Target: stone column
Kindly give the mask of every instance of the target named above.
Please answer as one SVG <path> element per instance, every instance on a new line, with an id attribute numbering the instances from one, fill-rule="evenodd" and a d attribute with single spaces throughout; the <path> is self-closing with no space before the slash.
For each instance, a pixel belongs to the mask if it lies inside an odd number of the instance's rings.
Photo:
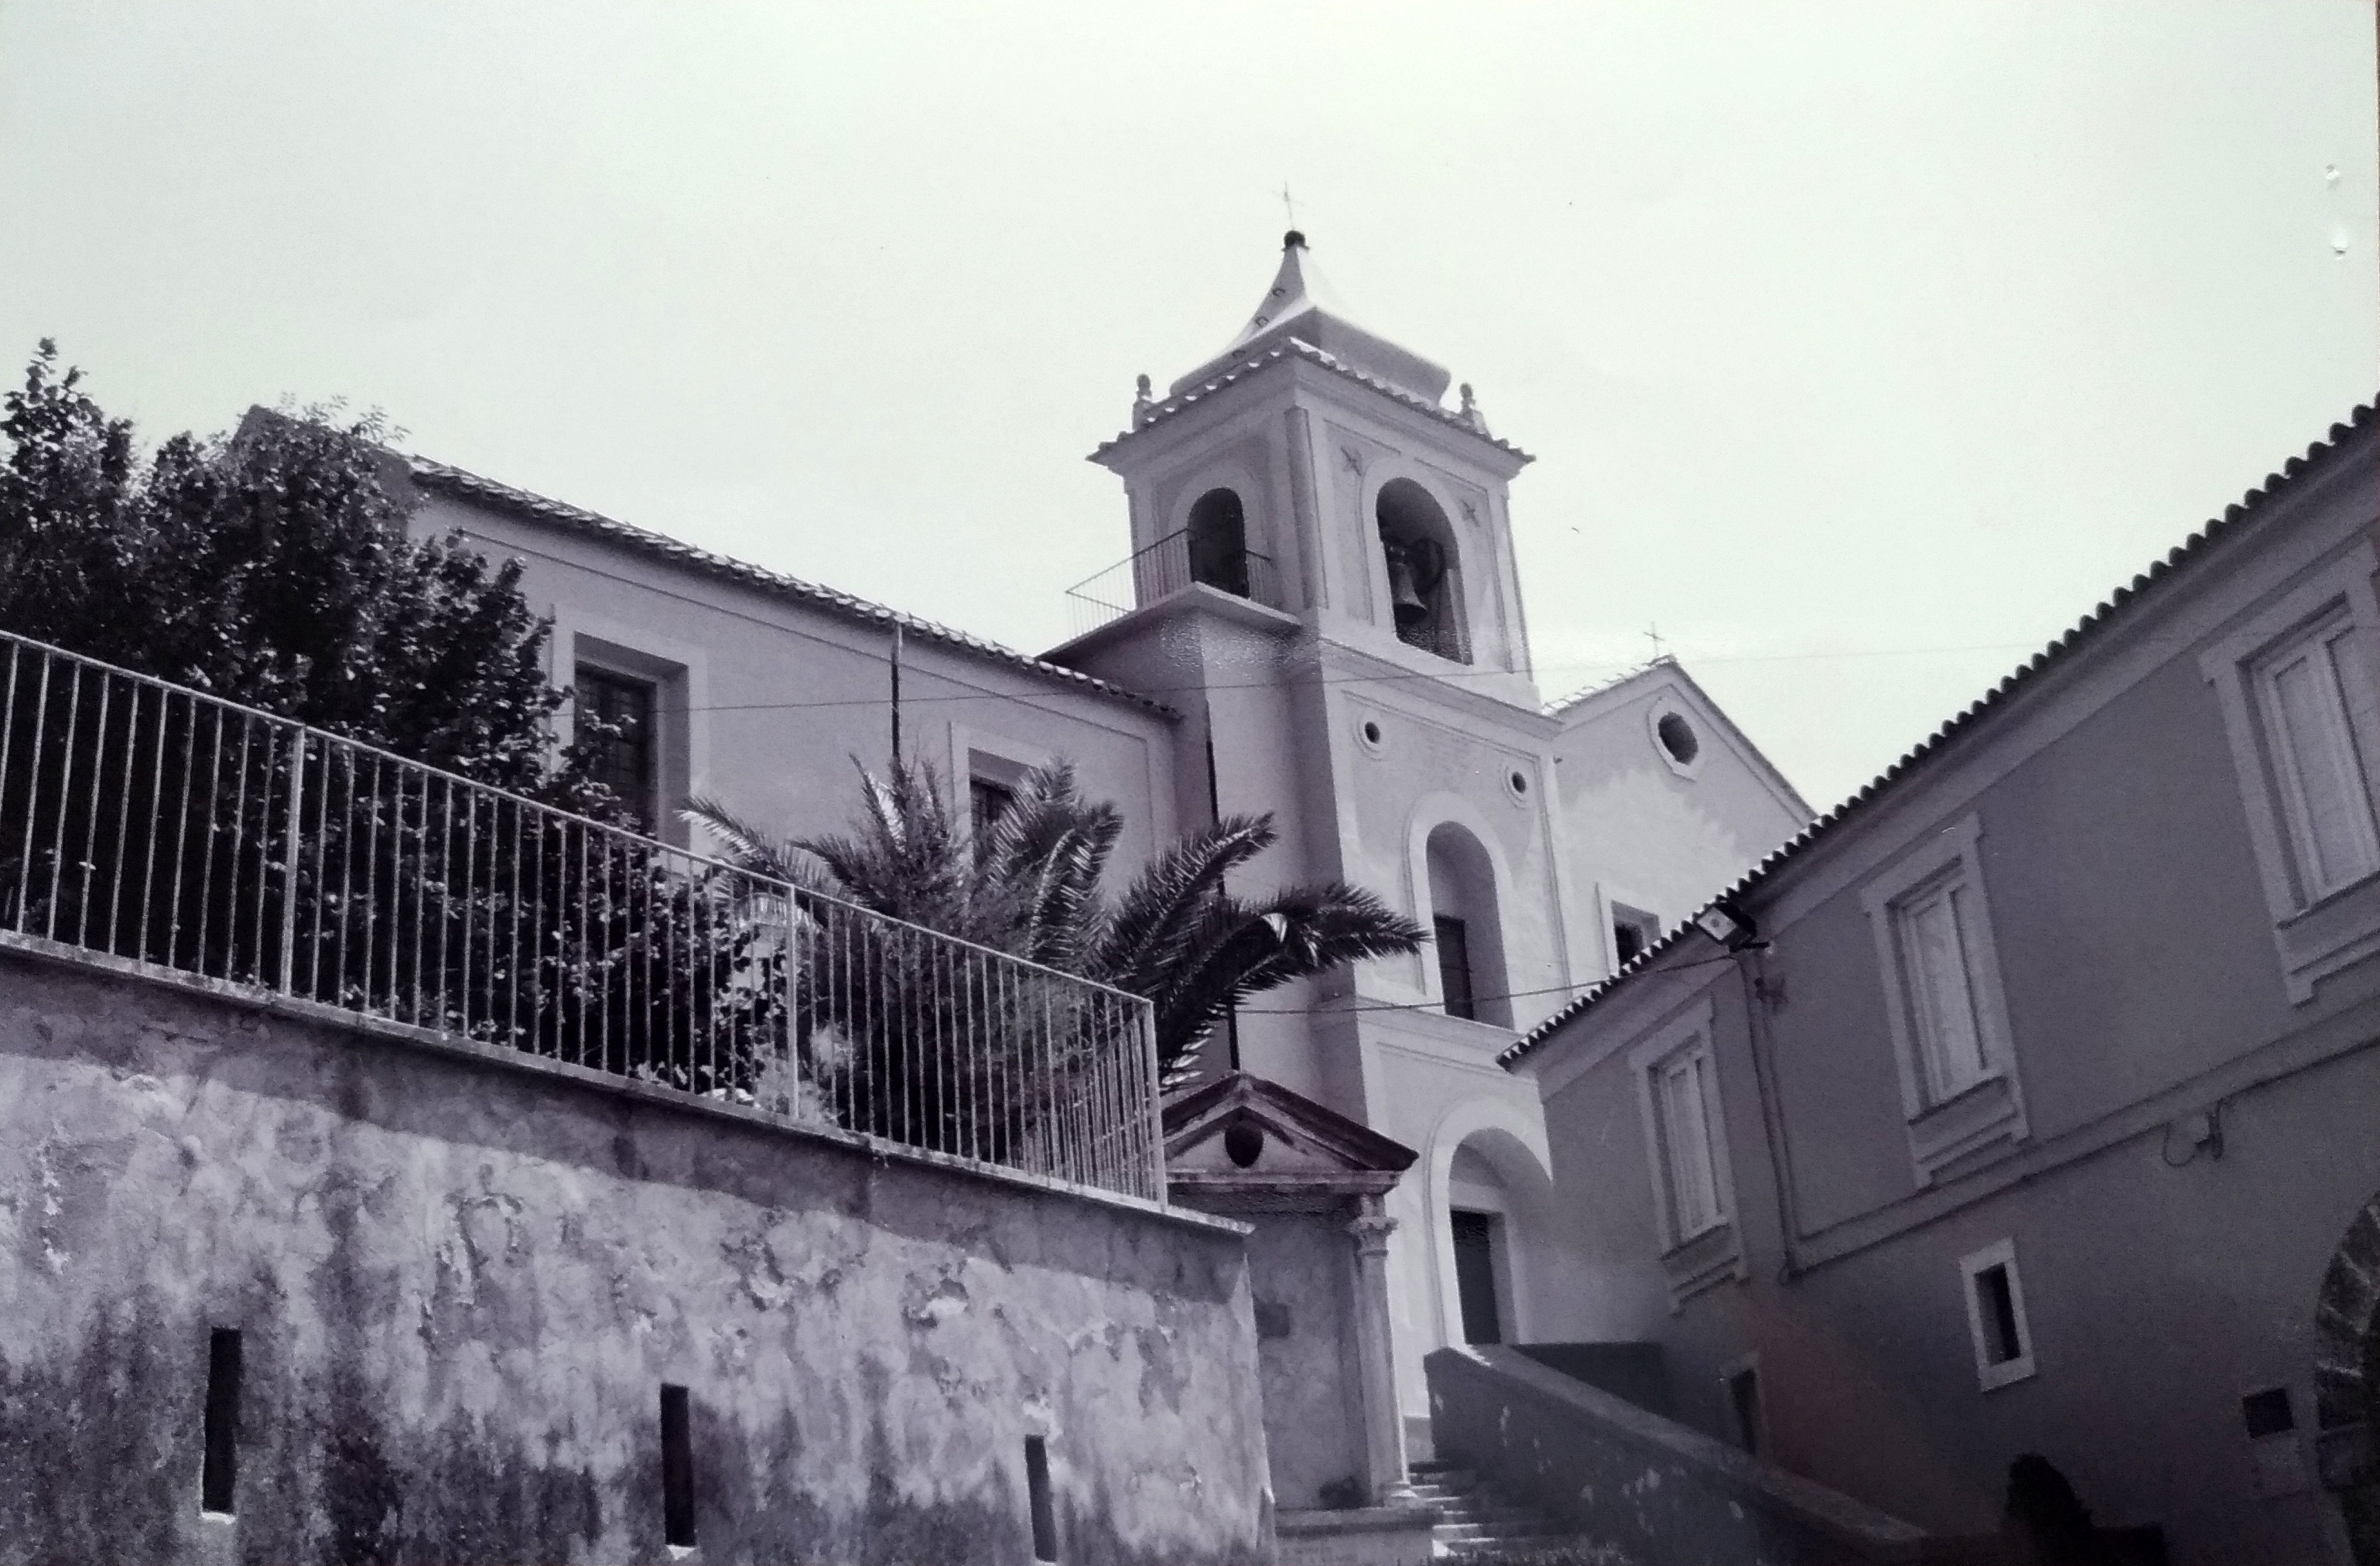
<path id="1" fill-rule="evenodd" d="M 1402 1425 L 1397 1402 L 1390 1329 L 1390 1295 L 1387 1273 L 1388 1242 L 1396 1221 L 1385 1214 L 1381 1196 L 1361 1196 L 1358 1212 L 1348 1227 L 1355 1241 L 1355 1274 L 1353 1299 L 1370 1500 L 1377 1505 L 1414 1500 L 1408 1479 Z"/>

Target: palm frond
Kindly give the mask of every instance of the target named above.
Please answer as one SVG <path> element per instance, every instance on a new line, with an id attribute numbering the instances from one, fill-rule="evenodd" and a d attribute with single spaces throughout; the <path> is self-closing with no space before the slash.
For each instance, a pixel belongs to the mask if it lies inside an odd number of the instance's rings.
<path id="1" fill-rule="evenodd" d="M 819 880 L 817 866 L 805 861 L 803 850 L 792 841 L 772 835 L 710 795 L 698 795 L 687 798 L 679 813 L 682 819 L 707 832 L 721 844 L 726 861 L 751 873 L 807 886 Z"/>
<path id="2" fill-rule="evenodd" d="M 1102 931 L 1092 959 L 1099 977 L 1144 994 L 1152 976 L 1178 965 L 1190 949 L 1190 932 L 1200 906 L 1220 894 L 1226 876 L 1272 844 L 1278 834 L 1269 816 L 1232 816 L 1189 835 L 1160 852 L 1126 889 Z"/>

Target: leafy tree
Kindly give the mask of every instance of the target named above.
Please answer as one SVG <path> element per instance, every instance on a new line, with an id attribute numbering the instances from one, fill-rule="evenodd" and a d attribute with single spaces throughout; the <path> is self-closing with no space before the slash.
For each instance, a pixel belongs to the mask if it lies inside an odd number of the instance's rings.
<path id="1" fill-rule="evenodd" d="M 545 623 L 520 595 L 516 563 L 491 568 L 459 535 L 417 542 L 406 531 L 405 486 L 383 483 L 390 429 L 376 416 L 339 423 L 334 411 L 254 416 L 231 438 L 172 437 L 144 460 L 127 420 L 106 415 L 44 340 L 18 388 L 0 397 L 0 627 L 528 796 L 534 805 L 433 779 L 366 750 L 299 736 L 218 705 L 18 649 L 0 660 L 0 920 L 28 933 L 212 978 L 273 986 L 315 1001 L 701 1091 L 753 1099 L 787 1031 L 779 995 L 784 946 L 747 889 L 622 831 L 621 804 L 588 778 L 583 752 L 552 755 L 546 722 L 567 696 L 544 679 Z"/>
<path id="2" fill-rule="evenodd" d="M 381 480 L 389 428 L 377 414 L 337 423 L 335 410 L 254 417 L 230 439 L 175 435 L 142 461 L 128 420 L 106 415 L 44 339 L 17 389 L 1 397 L 0 626 L 519 791 L 563 786 L 581 807 L 594 798 L 550 759 L 547 722 L 566 697 L 545 681 L 542 654 L 549 628 L 520 595 L 516 562 L 492 568 L 458 535 L 419 542 L 406 535 L 406 507 Z"/>
<path id="3" fill-rule="evenodd" d="M 716 834 L 738 866 L 1151 1000 L 1161 1081 L 1173 1086 L 1194 1071 L 1200 1047 L 1235 1004 L 1272 988 L 1365 959 L 1417 951 L 1423 932 L 1369 892 L 1339 881 L 1281 888 L 1253 901 L 1230 893 L 1225 881 L 1277 840 L 1270 816 L 1233 816 L 1192 832 L 1160 852 L 1111 901 L 1099 886 L 1123 826 L 1115 806 L 1084 798 L 1072 766 L 1061 761 L 1028 773 L 979 853 L 963 842 L 939 781 L 929 767 L 897 768 L 881 779 L 861 769 L 865 807 L 855 834 L 783 840 L 768 833 L 713 799 L 690 800 L 686 816 Z"/>

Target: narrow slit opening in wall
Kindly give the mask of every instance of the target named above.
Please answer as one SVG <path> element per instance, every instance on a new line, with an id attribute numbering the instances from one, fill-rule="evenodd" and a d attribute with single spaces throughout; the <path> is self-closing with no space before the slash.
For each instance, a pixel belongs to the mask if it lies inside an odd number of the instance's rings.
<path id="1" fill-rule="evenodd" d="M 237 1329 L 215 1329 L 210 1334 L 208 1372 L 202 1429 L 202 1511 L 226 1515 L 234 1513 L 237 1470 L 237 1426 L 241 1374 L 241 1335 Z"/>
<path id="2" fill-rule="evenodd" d="M 1030 1435 L 1024 1440 L 1034 1558 L 1038 1562 L 1055 1562 L 1057 1559 L 1056 1529 L 1050 1487 L 1045 1438 Z"/>
<path id="3" fill-rule="evenodd" d="M 2004 1264 L 1985 1269 L 1975 1275 L 1975 1284 L 1985 1330 L 1987 1356 L 1993 1365 L 2007 1364 L 2022 1357 L 2023 1349 L 2009 1268 Z"/>
<path id="4" fill-rule="evenodd" d="M 697 1541 L 687 1389 L 683 1387 L 665 1385 L 661 1390 L 661 1417 L 664 1526 L 665 1543 L 677 1547 L 693 1546 Z"/>
<path id="5" fill-rule="evenodd" d="M 1747 1366 L 1727 1376 L 1727 1390 L 1740 1447 L 1748 1453 L 1759 1456 L 1760 1395 L 1756 1368 Z"/>

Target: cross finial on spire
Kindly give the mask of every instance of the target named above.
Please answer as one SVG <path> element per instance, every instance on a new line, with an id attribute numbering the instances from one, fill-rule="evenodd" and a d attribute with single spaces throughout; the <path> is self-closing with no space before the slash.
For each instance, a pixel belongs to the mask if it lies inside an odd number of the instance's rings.
<path id="1" fill-rule="evenodd" d="M 1289 185 L 1285 182 L 1281 194 L 1283 200 L 1288 227 L 1293 231 L 1297 226 L 1293 200 Z"/>
<path id="2" fill-rule="evenodd" d="M 1646 631 L 1643 633 L 1652 644 L 1654 658 L 1657 660 L 1666 655 L 1666 640 L 1658 630 L 1658 624 L 1649 624 Z"/>

